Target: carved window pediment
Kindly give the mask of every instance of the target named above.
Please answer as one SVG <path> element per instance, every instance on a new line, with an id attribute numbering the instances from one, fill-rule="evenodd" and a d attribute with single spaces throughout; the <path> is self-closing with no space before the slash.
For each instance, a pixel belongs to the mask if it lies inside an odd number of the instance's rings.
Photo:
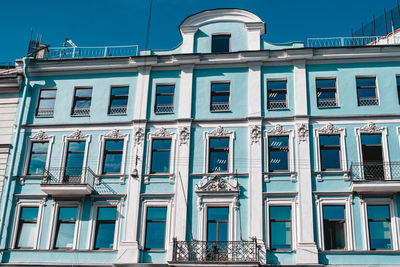
<path id="1" fill-rule="evenodd" d="M 214 175 L 216 176 L 204 176 L 196 186 L 196 192 L 239 192 L 239 185 L 237 181 L 237 180 L 230 176 L 226 178 L 224 178 L 219 175 Z"/>

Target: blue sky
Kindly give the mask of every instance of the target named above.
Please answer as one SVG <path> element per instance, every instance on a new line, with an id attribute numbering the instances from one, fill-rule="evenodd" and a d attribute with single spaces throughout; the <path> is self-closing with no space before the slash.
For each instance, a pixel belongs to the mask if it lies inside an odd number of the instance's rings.
<path id="1" fill-rule="evenodd" d="M 68 37 L 79 46 L 90 46 L 123 45 L 137 44 L 141 50 L 145 47 L 148 12 L 150 0 L 70 0 L 66 1 L 52 0 L 18 0 L 10 1 L 2 0 L 0 7 L 1 26 L 0 31 L 0 65 L 4 64 L 26 55 L 31 27 L 34 31 L 34 37 L 38 34 L 42 34 L 42 42 L 55 47 L 62 46 L 64 39 Z M 245 0 L 153 0 L 153 10 L 151 24 L 149 45 L 150 49 L 171 49 L 181 42 L 178 26 L 187 16 L 206 9 L 223 8 L 239 8 L 249 10 L 257 15 L 266 22 L 267 32 L 263 39 L 273 43 L 281 43 L 293 41 L 304 41 L 309 37 L 351 36 L 351 28 L 356 29 L 360 28 L 361 22 L 367 23 L 371 20 L 373 15 L 377 17 L 383 13 L 383 8 L 389 9 L 397 5 L 395 0 Z"/>

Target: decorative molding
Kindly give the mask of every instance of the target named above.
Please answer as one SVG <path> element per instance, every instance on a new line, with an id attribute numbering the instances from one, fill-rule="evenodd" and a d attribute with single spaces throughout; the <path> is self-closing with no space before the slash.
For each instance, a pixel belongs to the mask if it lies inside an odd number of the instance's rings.
<path id="1" fill-rule="evenodd" d="M 307 142 L 308 136 L 308 128 L 307 124 L 304 123 L 297 125 L 298 141 L 299 143 L 303 142 Z"/>
<path id="2" fill-rule="evenodd" d="M 252 125 L 250 128 L 250 136 L 251 144 L 258 143 L 259 143 L 259 142 L 261 138 L 261 132 L 260 127 L 256 125 Z"/>
<path id="3" fill-rule="evenodd" d="M 336 127 L 331 123 L 328 123 L 326 126 L 320 129 L 318 129 L 319 133 L 330 134 L 340 134 L 343 129 L 340 129 Z"/>
<path id="4" fill-rule="evenodd" d="M 208 134 L 211 136 L 216 136 L 220 137 L 225 136 L 229 136 L 232 132 L 233 131 L 228 131 L 223 128 L 222 126 L 219 126 Z"/>
<path id="5" fill-rule="evenodd" d="M 280 124 L 276 124 L 274 128 L 268 131 L 265 131 L 269 134 L 267 135 L 286 135 L 290 133 L 292 131 L 290 130 L 285 130 Z"/>
<path id="6" fill-rule="evenodd" d="M 188 144 L 188 143 L 190 139 L 190 129 L 187 127 L 180 127 L 179 130 L 179 143 L 180 145 L 184 144 Z"/>
<path id="7" fill-rule="evenodd" d="M 137 145 L 141 145 L 143 143 L 145 134 L 144 132 L 145 132 L 143 128 L 135 128 L 134 140 Z"/>
<path id="8" fill-rule="evenodd" d="M 73 133 L 67 136 L 68 139 L 79 140 L 85 139 L 89 137 L 89 135 L 85 135 L 80 131 L 82 130 L 76 129 Z"/>
<path id="9" fill-rule="evenodd" d="M 120 130 L 115 129 L 108 133 L 109 134 L 104 135 L 105 138 L 110 139 L 122 139 L 128 135 L 129 134 L 122 134 L 118 131 Z"/>
<path id="10" fill-rule="evenodd" d="M 365 133 L 380 133 L 386 129 L 385 127 L 379 127 L 373 122 L 368 122 L 368 124 L 360 128 L 360 132 Z"/>
<path id="11" fill-rule="evenodd" d="M 44 131 L 41 130 L 34 135 L 29 137 L 31 141 L 47 141 L 51 139 L 52 137 L 47 135 Z"/>
<path id="12" fill-rule="evenodd" d="M 162 127 L 159 130 L 153 133 L 151 133 L 152 136 L 157 137 L 171 137 L 174 133 L 169 132 L 166 128 Z"/>
<path id="13" fill-rule="evenodd" d="M 231 176 L 230 176 L 226 179 L 225 179 L 218 175 L 213 176 L 215 177 L 208 176 L 204 176 L 199 182 L 196 186 L 196 191 L 207 192 L 238 192 L 239 190 L 239 185 L 236 179 L 235 179 Z"/>

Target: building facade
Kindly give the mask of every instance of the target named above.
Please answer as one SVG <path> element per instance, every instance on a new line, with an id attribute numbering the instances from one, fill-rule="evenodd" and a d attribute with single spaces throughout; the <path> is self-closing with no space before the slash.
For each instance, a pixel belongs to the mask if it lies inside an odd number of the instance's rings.
<path id="1" fill-rule="evenodd" d="M 142 51 L 139 56 L 83 58 L 27 58 L 17 61 L 17 69 L 24 78 L 21 89 L 11 158 L 8 162 L 1 207 L 1 263 L 12 265 L 34 265 L 143 266 L 147 264 L 178 266 L 242 266 L 306 264 L 400 264 L 399 212 L 400 190 L 400 47 L 395 45 L 370 45 L 359 47 L 308 48 L 301 43 L 273 45 L 262 40 L 266 24 L 249 11 L 234 9 L 206 10 L 188 17 L 180 26 L 183 41 L 177 48 L 167 51 Z"/>

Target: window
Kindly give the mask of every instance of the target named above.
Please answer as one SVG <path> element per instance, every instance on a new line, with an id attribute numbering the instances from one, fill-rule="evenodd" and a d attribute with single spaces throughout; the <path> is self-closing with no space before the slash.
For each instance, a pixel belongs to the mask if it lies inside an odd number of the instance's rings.
<path id="1" fill-rule="evenodd" d="M 212 47 L 211 52 L 213 53 L 230 52 L 230 34 L 220 34 L 216 35 L 213 35 L 212 38 Z"/>
<path id="2" fill-rule="evenodd" d="M 209 166 L 208 170 L 210 173 L 213 172 L 219 172 L 228 171 L 228 167 L 229 147 L 229 137 L 224 137 L 226 138 L 210 138 L 209 141 Z"/>
<path id="3" fill-rule="evenodd" d="M 211 84 L 211 96 L 210 111 L 213 112 L 229 111 L 230 109 L 230 83 L 228 82 L 214 82 L 212 83 Z"/>
<path id="4" fill-rule="evenodd" d="M 207 210 L 207 241 L 228 241 L 228 235 L 229 213 L 229 207 L 209 207 Z"/>
<path id="5" fill-rule="evenodd" d="M 77 219 L 77 215 L 78 207 L 59 207 L 58 212 L 58 217 L 57 221 L 55 238 L 54 247 L 56 249 L 72 249 L 74 246 L 75 234 L 75 230 Z"/>
<path id="6" fill-rule="evenodd" d="M 38 226 L 37 224 L 39 207 L 21 207 L 20 214 L 18 224 L 17 237 L 15 245 L 16 248 L 33 249 L 35 245 L 37 236 L 37 230 Z"/>
<path id="7" fill-rule="evenodd" d="M 111 90 L 110 102 L 108 114 L 111 115 L 125 115 L 127 112 L 128 97 L 129 91 L 129 87 L 112 87 Z"/>
<path id="8" fill-rule="evenodd" d="M 370 248 L 371 250 L 382 249 L 392 249 L 390 224 L 391 224 L 390 218 L 390 214 L 389 205 L 367 205 L 368 222 L 369 236 Z"/>
<path id="9" fill-rule="evenodd" d="M 287 136 L 270 136 L 268 139 L 268 148 L 269 170 L 270 172 L 279 171 L 289 171 L 289 137 Z"/>
<path id="10" fill-rule="evenodd" d="M 76 88 L 75 91 L 73 106 L 72 110 L 71 115 L 78 116 L 89 116 L 90 112 L 91 100 L 92 96 L 92 88 Z"/>
<path id="11" fill-rule="evenodd" d="M 316 81 L 317 104 L 318 108 L 324 108 L 337 107 L 336 85 L 336 79 L 334 78 L 329 78 L 324 79 L 320 78 L 317 78 Z"/>
<path id="12" fill-rule="evenodd" d="M 376 78 L 374 77 L 357 77 L 356 79 L 357 93 L 358 102 L 358 106 L 368 106 L 379 105 L 376 89 Z"/>
<path id="13" fill-rule="evenodd" d="M 151 168 L 150 172 L 153 173 L 169 173 L 170 162 L 171 144 L 172 139 L 153 139 L 152 142 L 151 164 Z"/>
<path id="14" fill-rule="evenodd" d="M 66 158 L 65 167 L 65 174 L 63 177 L 63 182 L 67 183 L 70 182 L 80 182 L 81 178 L 84 160 L 86 142 L 84 141 L 69 141 L 68 144 L 67 154 Z"/>
<path id="15" fill-rule="evenodd" d="M 41 89 L 40 91 L 36 114 L 37 117 L 53 117 L 54 113 L 54 108 L 56 96 L 56 89 Z"/>
<path id="16" fill-rule="evenodd" d="M 345 222 L 345 206 L 341 205 L 329 206 L 324 205 L 323 208 L 323 220 L 324 238 L 324 242 L 325 250 L 338 249 L 345 249 L 346 245 L 346 241 L 345 233 L 346 229 Z"/>
<path id="17" fill-rule="evenodd" d="M 116 224 L 117 216 L 117 207 L 98 207 L 97 211 L 97 215 L 95 232 L 95 236 L 94 249 L 113 249 Z"/>
<path id="18" fill-rule="evenodd" d="M 321 165 L 321 169 L 322 171 L 331 170 L 340 170 L 341 168 L 341 162 L 340 139 L 340 135 L 320 135 L 319 137 L 320 149 Z"/>
<path id="19" fill-rule="evenodd" d="M 282 109 L 286 109 L 288 107 L 287 102 L 287 81 L 285 80 L 281 80 L 279 81 L 268 81 L 267 84 L 267 108 L 270 110 Z"/>
<path id="20" fill-rule="evenodd" d="M 398 99 L 400 105 L 400 76 L 396 76 L 396 83 L 397 87 Z"/>
<path id="21" fill-rule="evenodd" d="M 103 163 L 103 168 L 102 173 L 104 174 L 115 173 L 120 173 L 121 169 L 124 145 L 124 140 L 105 140 L 104 152 Z"/>
<path id="22" fill-rule="evenodd" d="M 43 171 L 46 166 L 47 157 L 49 142 L 32 142 L 27 172 L 27 175 L 34 175 L 43 174 Z"/>
<path id="23" fill-rule="evenodd" d="M 173 113 L 174 111 L 174 95 L 175 85 L 171 84 L 173 85 L 157 85 L 156 88 L 156 97 L 154 111 L 156 113 Z"/>
<path id="24" fill-rule="evenodd" d="M 272 249 L 291 249 L 292 230 L 291 229 L 291 206 L 269 206 L 269 219 L 270 227 L 269 225 L 270 247 Z"/>
<path id="25" fill-rule="evenodd" d="M 384 180 L 385 176 L 383 165 L 383 156 L 382 145 L 381 143 L 382 139 L 381 134 L 361 134 L 361 138 L 363 167 L 364 178 L 370 180 Z"/>
<path id="26" fill-rule="evenodd" d="M 146 249 L 164 249 L 165 247 L 166 227 L 167 207 L 147 207 L 146 224 L 145 248 Z"/>

